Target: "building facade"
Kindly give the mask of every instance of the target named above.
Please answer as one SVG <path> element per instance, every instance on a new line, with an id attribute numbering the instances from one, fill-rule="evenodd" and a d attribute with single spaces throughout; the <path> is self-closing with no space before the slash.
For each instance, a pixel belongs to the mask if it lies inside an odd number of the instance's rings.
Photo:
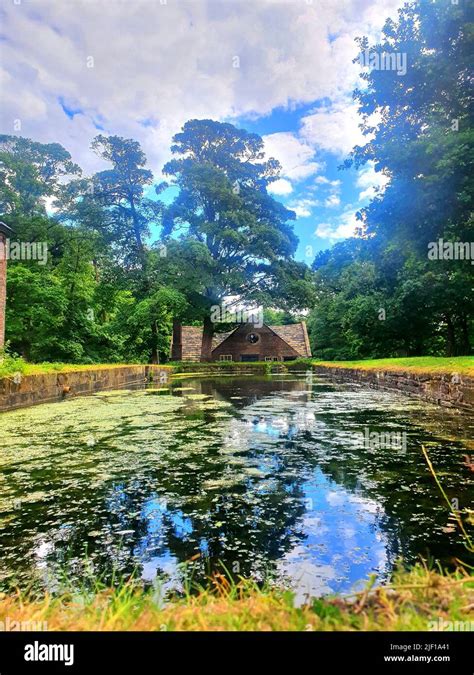
<path id="1" fill-rule="evenodd" d="M 216 334 L 213 339 L 212 361 L 232 361 L 241 362 L 264 361 L 285 361 L 311 357 L 311 351 L 305 322 L 281 326 L 268 326 L 256 327 L 253 323 L 239 324 L 232 332 Z M 194 361 L 200 361 L 201 357 L 202 335 L 202 328 L 198 326 L 182 326 L 173 332 L 173 342 L 171 348 L 171 352 L 173 360 Z"/>

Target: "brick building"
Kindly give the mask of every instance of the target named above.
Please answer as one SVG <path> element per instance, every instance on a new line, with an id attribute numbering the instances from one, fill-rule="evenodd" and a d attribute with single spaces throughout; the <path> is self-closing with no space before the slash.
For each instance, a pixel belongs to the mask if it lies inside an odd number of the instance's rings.
<path id="1" fill-rule="evenodd" d="M 311 357 L 311 351 L 305 322 L 295 324 L 276 326 L 263 325 L 260 329 L 250 323 L 240 324 L 231 332 L 216 334 L 213 339 L 212 361 L 236 361 L 241 362 L 278 360 L 283 361 Z M 181 326 L 174 330 L 171 350 L 172 360 L 195 361 L 200 361 L 203 328 L 196 326 Z"/>
<path id="2" fill-rule="evenodd" d="M 6 241 L 12 233 L 12 230 L 4 223 L 0 221 L 0 348 L 4 347 L 5 337 L 5 323 L 6 301 L 6 279 L 7 269 L 6 246 Z"/>

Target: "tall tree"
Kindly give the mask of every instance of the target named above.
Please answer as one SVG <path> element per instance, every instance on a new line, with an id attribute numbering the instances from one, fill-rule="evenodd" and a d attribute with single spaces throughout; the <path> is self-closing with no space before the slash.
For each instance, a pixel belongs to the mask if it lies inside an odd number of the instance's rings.
<path id="1" fill-rule="evenodd" d="M 472 351 L 474 303 L 471 291 L 474 279 L 474 268 L 469 259 L 429 259 L 430 246 L 439 239 L 468 243 L 472 241 L 474 136 L 470 65 L 474 32 L 468 5 L 417 0 L 406 4 L 399 10 L 398 21 L 387 20 L 380 43 L 371 46 L 367 38 L 358 40 L 361 51 L 368 50 L 373 57 L 391 54 L 406 56 L 407 64 L 406 74 L 400 76 L 395 70 L 374 68 L 361 74 L 366 84 L 354 93 L 362 118 L 362 128 L 370 141 L 354 149 L 345 166 L 360 167 L 369 160 L 391 180 L 361 213 L 365 245 L 348 244 L 349 257 L 344 261 L 340 255 L 342 247 L 315 261 L 320 291 L 317 310 L 310 321 L 315 333 L 324 325 L 325 349 L 355 356 L 392 356 L 400 352 L 411 354 L 429 353 L 468 354 Z M 333 330 L 341 322 L 338 311 L 352 317 L 350 329 Z M 368 321 L 356 320 L 354 310 L 366 307 Z M 378 304 L 385 312 L 386 320 L 373 323 Z M 361 274 L 369 265 L 372 271 L 369 285 Z M 353 279 L 359 278 L 359 286 L 350 283 L 348 265 Z"/>
<path id="2" fill-rule="evenodd" d="M 267 302 L 281 295 L 282 291 L 295 303 L 298 295 L 298 280 L 301 284 L 299 301 L 302 306 L 307 302 L 306 268 L 296 266 L 289 267 L 297 245 L 297 239 L 289 222 L 295 218 L 295 214 L 271 197 L 266 190 L 268 183 L 278 177 L 280 167 L 276 160 L 264 160 L 262 138 L 230 125 L 206 120 L 192 120 L 184 125 L 182 132 L 174 137 L 173 153 L 178 156 L 164 167 L 164 173 L 171 176 L 180 191 L 173 203 L 166 210 L 163 217 L 163 235 L 166 240 L 173 232 L 180 233 L 180 237 L 205 265 L 204 271 L 205 284 L 199 292 L 203 309 L 203 325 L 202 360 L 210 360 L 214 327 L 210 314 L 211 306 L 221 304 L 227 296 L 238 296 L 245 304 Z M 288 276 L 294 280 L 293 286 L 289 283 Z"/>
<path id="3" fill-rule="evenodd" d="M 96 173 L 92 178 L 93 199 L 108 209 L 118 237 L 126 237 L 133 241 L 137 262 L 144 270 L 146 266 L 146 254 L 144 240 L 150 233 L 150 224 L 158 222 L 160 211 L 160 203 L 145 196 L 145 189 L 153 184 L 153 172 L 146 167 L 146 157 L 138 142 L 131 139 L 126 139 L 116 136 L 108 136 L 99 135 L 92 141 L 92 149 L 103 159 L 111 163 L 113 168 Z"/>
<path id="4" fill-rule="evenodd" d="M 56 196 L 59 189 L 61 181 L 69 177 L 80 175 L 81 171 L 80 167 L 72 161 L 70 153 L 57 143 L 43 144 L 27 138 L 7 135 L 0 135 L 0 212 L 3 217 L 19 215 L 30 216 L 36 213 L 45 214 L 45 198 Z"/>

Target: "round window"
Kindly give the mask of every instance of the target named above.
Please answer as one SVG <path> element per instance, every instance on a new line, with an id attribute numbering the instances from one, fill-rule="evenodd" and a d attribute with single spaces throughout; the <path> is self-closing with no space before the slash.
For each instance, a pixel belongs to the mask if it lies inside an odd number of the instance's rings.
<path id="1" fill-rule="evenodd" d="M 258 334 L 252 333 L 251 333 L 247 335 L 247 340 L 252 344 L 256 344 L 259 340 L 260 339 Z"/>

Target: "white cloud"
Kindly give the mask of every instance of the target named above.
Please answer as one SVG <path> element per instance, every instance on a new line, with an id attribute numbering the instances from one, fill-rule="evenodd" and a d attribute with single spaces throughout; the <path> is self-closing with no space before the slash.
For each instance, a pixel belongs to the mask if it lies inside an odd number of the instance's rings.
<path id="1" fill-rule="evenodd" d="M 288 208 L 292 210 L 296 213 L 297 217 L 303 218 L 308 217 L 312 214 L 312 207 L 316 206 L 318 203 L 317 201 L 306 198 L 301 198 L 294 201 L 288 204 Z"/>
<path id="2" fill-rule="evenodd" d="M 317 176 L 315 179 L 315 183 L 323 185 L 327 185 L 332 187 L 335 190 L 339 188 L 341 184 L 341 180 L 331 180 L 324 176 Z"/>
<path id="3" fill-rule="evenodd" d="M 100 131 L 136 138 L 141 142 L 156 172 L 168 158 L 171 136 L 190 118 L 234 119 L 267 115 L 277 107 L 286 108 L 324 98 L 340 102 L 356 81 L 358 70 L 350 61 L 354 53 L 353 36 L 377 32 L 401 0 L 347 0 L 339 4 L 329 0 L 310 3 L 283 0 L 233 1 L 211 0 L 168 2 L 137 0 L 130 2 L 76 0 L 72 3 L 61 0 L 31 0 L 18 4 L 2 3 L 4 35 L 1 60 L 5 72 L 1 78 L 1 132 L 14 133 L 15 119 L 21 122 L 20 134 L 44 142 L 59 141 L 88 172 L 101 166 L 88 149 L 92 138 Z M 276 140 L 285 161 L 295 159 L 295 164 L 285 164 L 286 179 L 299 180 L 316 170 L 310 152 L 316 147 L 344 153 L 352 140 L 353 118 L 341 107 L 333 106 L 312 113 L 313 131 L 305 123 L 305 135 Z M 65 114 L 58 100 L 62 97 L 78 112 L 72 119 Z"/>
<path id="4" fill-rule="evenodd" d="M 325 207 L 332 208 L 336 207 L 340 205 L 340 198 L 336 194 L 332 194 L 325 200 L 324 205 Z"/>
<path id="5" fill-rule="evenodd" d="M 271 183 L 268 187 L 268 192 L 278 195 L 287 195 L 291 193 L 293 189 L 291 182 L 285 179 L 279 179 Z"/>
<path id="6" fill-rule="evenodd" d="M 303 118 L 300 135 L 306 141 L 316 147 L 340 157 L 347 156 L 355 145 L 364 145 L 370 137 L 364 137 L 359 127 L 361 121 L 356 104 L 348 100 L 330 104 L 317 110 Z"/>
<path id="7" fill-rule="evenodd" d="M 288 132 L 282 132 L 264 136 L 265 151 L 268 157 L 273 157 L 279 160 L 282 166 L 282 176 L 296 181 L 304 179 L 320 170 L 321 166 L 318 162 L 314 161 L 315 152 L 314 148 L 298 139 L 295 134 Z"/>
<path id="8" fill-rule="evenodd" d="M 355 236 L 356 228 L 361 227 L 361 222 L 356 219 L 356 211 L 349 205 L 344 212 L 331 222 L 319 223 L 316 229 L 315 233 L 318 237 L 325 238 L 333 241 Z"/>
<path id="9" fill-rule="evenodd" d="M 358 209 L 352 205 L 347 205 L 344 209 L 342 213 L 326 222 L 319 223 L 316 228 L 315 234 L 320 237 L 335 241 L 349 237 L 353 237 L 356 233 L 356 229 L 361 227 L 362 223 L 357 219 L 356 214 Z M 375 171 L 374 162 L 368 162 L 366 166 L 359 171 L 356 181 L 356 187 L 363 188 L 359 195 L 359 203 L 372 198 L 376 193 L 377 188 L 383 190 L 389 181 L 389 178 L 381 173 Z M 324 205 L 328 207 L 339 205 L 339 197 L 334 192 L 326 200 Z M 329 185 L 332 181 L 316 179 L 319 184 Z"/>
<path id="10" fill-rule="evenodd" d="M 389 181 L 389 177 L 380 172 L 376 172 L 374 166 L 374 162 L 370 161 L 367 165 L 360 170 L 356 183 L 357 187 L 364 188 L 359 194 L 359 201 L 363 201 L 373 199 L 378 192 L 383 190 Z"/>

